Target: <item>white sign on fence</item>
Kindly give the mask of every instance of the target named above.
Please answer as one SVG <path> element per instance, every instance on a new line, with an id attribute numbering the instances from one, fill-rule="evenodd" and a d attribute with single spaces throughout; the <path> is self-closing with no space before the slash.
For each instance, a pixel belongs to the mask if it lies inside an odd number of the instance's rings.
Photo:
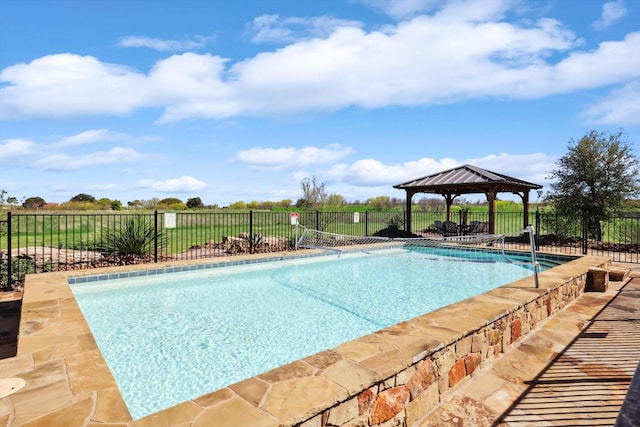
<path id="1" fill-rule="evenodd" d="M 164 228 L 176 228 L 177 223 L 176 218 L 176 213 L 164 213 Z"/>
<path id="2" fill-rule="evenodd" d="M 354 216 L 353 219 L 354 223 L 359 223 L 360 217 L 360 216 L 359 212 L 354 212 Z"/>
<path id="3" fill-rule="evenodd" d="M 290 216 L 291 221 L 291 225 L 298 225 L 298 213 L 296 212 L 292 212 Z"/>

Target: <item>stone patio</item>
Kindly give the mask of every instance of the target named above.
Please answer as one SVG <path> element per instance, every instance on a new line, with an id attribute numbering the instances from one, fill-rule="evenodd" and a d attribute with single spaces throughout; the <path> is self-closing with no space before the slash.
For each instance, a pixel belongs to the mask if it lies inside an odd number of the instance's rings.
<path id="1" fill-rule="evenodd" d="M 603 313 L 637 314 L 636 282 L 613 282 L 606 292 L 581 295 L 588 269 L 592 267 L 608 267 L 610 260 L 599 257 L 585 257 L 540 274 L 540 289 L 534 288 L 531 277 L 413 319 L 210 393 L 139 420 L 132 420 L 118 389 L 67 284 L 67 277 L 150 267 L 134 266 L 79 272 L 61 272 L 28 276 L 25 287 L 17 357 L 0 360 L 0 380 L 17 376 L 26 380 L 24 389 L 0 399 L 0 425 L 17 426 L 294 426 L 314 427 L 343 425 L 349 427 L 455 425 L 561 425 L 564 415 L 548 420 L 548 414 L 563 413 L 575 425 L 583 423 L 585 403 L 607 395 L 608 421 L 617 414 L 637 360 L 628 359 L 623 367 L 602 356 L 589 360 L 579 342 L 598 350 L 610 349 L 612 355 L 634 334 L 611 322 L 598 324 L 592 320 Z M 561 388 L 576 378 L 588 386 L 581 392 L 582 400 L 570 400 L 575 391 Z M 616 369 L 619 381 L 603 381 L 603 373 Z M 153 268 L 198 263 L 187 261 L 157 264 Z M 547 398 L 542 406 L 535 403 L 542 397 Z M 614 388 L 600 389 L 606 383 Z"/>
<path id="2" fill-rule="evenodd" d="M 461 425 L 476 426 L 577 426 L 614 425 L 640 358 L 640 268 L 635 264 L 630 281 L 610 282 L 610 289 L 603 293 L 587 293 L 525 338 L 520 344 L 480 372 L 477 377 L 413 427 Z"/>

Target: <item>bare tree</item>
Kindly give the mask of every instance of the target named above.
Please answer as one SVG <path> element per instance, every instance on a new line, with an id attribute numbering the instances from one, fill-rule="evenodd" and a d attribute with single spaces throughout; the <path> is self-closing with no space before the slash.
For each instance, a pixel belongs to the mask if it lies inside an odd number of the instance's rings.
<path id="1" fill-rule="evenodd" d="M 329 196 L 325 191 L 326 183 L 318 181 L 314 175 L 310 178 L 306 177 L 301 182 L 301 187 L 304 201 L 306 202 L 307 206 L 315 208 L 320 208 L 324 206 Z"/>

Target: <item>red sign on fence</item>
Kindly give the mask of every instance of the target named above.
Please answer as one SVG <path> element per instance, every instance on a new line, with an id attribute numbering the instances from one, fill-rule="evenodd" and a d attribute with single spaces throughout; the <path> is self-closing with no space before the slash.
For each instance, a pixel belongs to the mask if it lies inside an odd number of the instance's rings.
<path id="1" fill-rule="evenodd" d="M 291 225 L 297 225 L 298 223 L 298 213 L 296 212 L 292 212 L 290 216 L 291 221 Z"/>

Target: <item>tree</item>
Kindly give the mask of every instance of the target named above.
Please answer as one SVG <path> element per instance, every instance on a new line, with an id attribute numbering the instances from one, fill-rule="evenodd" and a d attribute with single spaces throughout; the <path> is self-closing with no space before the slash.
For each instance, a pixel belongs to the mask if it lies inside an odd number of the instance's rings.
<path id="1" fill-rule="evenodd" d="M 154 198 L 147 200 L 143 200 L 141 201 L 142 205 L 143 208 L 148 209 L 155 209 L 158 205 L 160 201 L 158 198 L 154 197 Z"/>
<path id="2" fill-rule="evenodd" d="M 36 196 L 37 197 L 30 197 L 26 199 L 25 200 L 22 205 L 25 209 L 38 209 L 44 206 L 46 203 L 44 199 L 40 197 Z"/>
<path id="3" fill-rule="evenodd" d="M 326 185 L 323 181 L 322 183 L 318 182 L 315 176 L 311 178 L 305 177 L 301 182 L 301 187 L 303 195 L 302 199 L 297 202 L 304 200 L 309 207 L 320 208 L 324 206 L 328 198 L 328 196 L 325 190 Z"/>
<path id="4" fill-rule="evenodd" d="M 298 199 L 295 206 L 298 208 L 308 208 L 312 207 L 311 203 L 306 199 L 305 198 L 301 198 L 299 199 Z"/>
<path id="5" fill-rule="evenodd" d="M 159 204 L 166 205 L 180 204 L 183 203 L 180 199 L 171 197 L 172 198 L 165 198 L 159 201 Z"/>
<path id="6" fill-rule="evenodd" d="M 3 205 L 8 204 L 10 206 L 14 206 L 18 205 L 18 198 L 13 196 L 8 196 L 7 198 L 7 191 L 3 189 L 4 190 L 0 190 L 0 206 L 5 206 Z"/>
<path id="7" fill-rule="evenodd" d="M 433 198 L 422 198 L 418 200 L 418 204 L 422 210 L 427 211 L 434 211 L 438 212 L 446 207 L 446 204 L 444 200 L 445 199 L 432 197 Z"/>
<path id="8" fill-rule="evenodd" d="M 346 200 L 342 195 L 336 194 L 331 194 L 327 199 L 327 204 L 331 206 L 337 206 L 335 207 L 343 206 L 347 204 Z"/>
<path id="9" fill-rule="evenodd" d="M 391 207 L 392 206 L 391 199 L 387 196 L 377 196 L 379 197 L 370 198 L 367 200 L 367 204 L 371 205 L 377 209 L 380 210 L 387 209 Z"/>
<path id="10" fill-rule="evenodd" d="M 96 200 L 96 204 L 99 209 L 105 210 L 112 209 L 112 201 L 108 198 L 103 198 Z"/>
<path id="11" fill-rule="evenodd" d="M 632 144 L 627 141 L 623 133 L 599 132 L 592 130 L 577 141 L 570 140 L 567 153 L 555 162 L 559 168 L 551 172 L 549 177 L 553 180 L 545 200 L 553 203 L 558 213 L 577 219 L 579 215 L 584 215 L 588 222 L 588 236 L 599 241 L 603 238 L 600 221 L 606 219 L 608 213 L 620 207 L 625 200 L 640 194 L 639 163 L 632 150 Z"/>
<path id="12" fill-rule="evenodd" d="M 127 204 L 130 209 L 135 209 L 144 207 L 143 201 L 136 199 L 137 200 L 129 201 L 128 200 Z"/>
<path id="13" fill-rule="evenodd" d="M 111 209 L 115 211 L 119 211 L 122 210 L 122 202 L 119 200 L 116 199 L 111 201 Z"/>
<path id="14" fill-rule="evenodd" d="M 243 210 L 247 209 L 247 206 L 245 202 L 243 201 L 236 201 L 238 202 L 231 203 L 229 206 L 230 209 L 237 210 Z"/>
<path id="15" fill-rule="evenodd" d="M 71 198 L 69 201 L 74 202 L 92 202 L 92 203 L 96 201 L 95 197 L 84 193 L 79 193 Z"/>
<path id="16" fill-rule="evenodd" d="M 177 210 L 181 210 L 186 209 L 186 206 L 184 202 L 177 198 L 167 198 L 160 200 L 157 205 L 157 208 L 162 209 Z"/>
<path id="17" fill-rule="evenodd" d="M 199 209 L 204 208 L 204 205 L 201 200 L 200 197 L 196 197 L 192 198 L 189 198 L 186 203 L 187 208 L 192 209 Z"/>

